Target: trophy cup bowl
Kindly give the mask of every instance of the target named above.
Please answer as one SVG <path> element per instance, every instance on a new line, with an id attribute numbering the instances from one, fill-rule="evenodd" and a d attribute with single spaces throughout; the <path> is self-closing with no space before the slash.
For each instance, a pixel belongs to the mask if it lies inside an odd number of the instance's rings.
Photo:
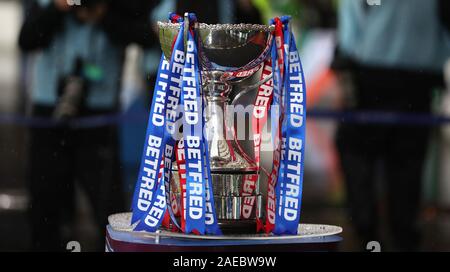
<path id="1" fill-rule="evenodd" d="M 238 142 L 225 134 L 231 130 L 228 126 L 224 110 L 227 105 L 231 104 L 244 94 L 251 90 L 256 90 L 258 86 L 264 83 L 260 78 L 260 69 L 270 50 L 273 26 L 246 24 L 220 24 L 212 25 L 195 22 L 194 29 L 199 38 L 198 48 L 201 68 L 202 86 L 202 93 L 206 100 L 205 129 L 208 140 L 214 198 L 217 217 L 223 233 L 254 233 L 256 229 L 256 216 L 261 217 L 262 209 L 262 197 L 260 193 L 258 180 L 253 196 L 257 199 L 251 219 L 241 219 L 241 207 L 243 200 L 241 189 L 245 175 L 258 174 L 257 167 L 238 146 Z M 170 59 L 172 52 L 172 44 L 180 29 L 180 23 L 158 22 L 160 44 L 166 59 Z M 179 186 L 178 175 L 174 173 L 170 190 L 179 196 L 180 191 Z M 230 72 L 247 71 L 239 77 L 226 77 Z M 178 168 L 175 163 L 174 172 Z M 185 18 L 185 24 L 189 21 Z"/>

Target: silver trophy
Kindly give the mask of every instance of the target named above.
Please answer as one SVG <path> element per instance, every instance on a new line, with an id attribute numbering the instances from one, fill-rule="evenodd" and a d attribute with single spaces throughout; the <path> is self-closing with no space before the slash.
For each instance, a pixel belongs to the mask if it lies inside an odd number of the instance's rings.
<path id="1" fill-rule="evenodd" d="M 253 195 L 256 201 L 251 218 L 241 220 L 241 210 L 243 202 L 241 191 L 245 175 L 258 174 L 256 166 L 240 146 L 238 142 L 231 138 L 229 134 L 233 129 L 229 126 L 224 110 L 227 105 L 232 104 L 250 91 L 255 90 L 269 78 L 260 81 L 262 62 L 268 57 L 272 37 L 271 33 L 273 26 L 246 24 L 224 24 L 210 25 L 196 22 L 194 29 L 199 38 L 199 56 L 202 67 L 202 92 L 206 99 L 206 131 L 209 145 L 213 190 L 216 212 L 220 227 L 224 233 L 254 233 L 256 229 L 256 223 L 255 218 L 262 215 L 262 198 L 259 187 L 258 180 Z M 166 58 L 170 60 L 173 41 L 179 32 L 180 24 L 176 23 L 158 22 L 159 36 L 162 50 Z M 180 189 L 175 163 L 171 189 L 178 197 Z M 243 71 L 238 77 L 228 76 L 232 73 Z M 183 22 L 188 23 L 187 17 Z M 189 27 L 185 25 L 185 31 Z"/>

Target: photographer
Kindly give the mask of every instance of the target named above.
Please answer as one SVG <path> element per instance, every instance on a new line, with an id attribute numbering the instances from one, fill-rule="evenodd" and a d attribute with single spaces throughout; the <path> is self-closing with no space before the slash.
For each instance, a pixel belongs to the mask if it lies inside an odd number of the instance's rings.
<path id="1" fill-rule="evenodd" d="M 75 198 L 75 183 L 85 192 L 91 205 L 97 229 L 95 248 L 102 250 L 104 246 L 104 232 L 108 214 L 124 210 L 118 153 L 118 143 L 116 127 L 111 125 L 105 125 L 93 128 L 75 129 L 64 125 L 68 121 L 76 118 L 117 112 L 120 86 L 125 47 L 131 43 L 137 43 L 147 48 L 158 42 L 149 23 L 148 16 L 156 1 L 142 1 L 136 0 L 126 1 L 100 0 L 81 1 L 79 5 L 66 0 L 40 0 L 34 2 L 27 13 L 19 36 L 19 46 L 25 52 L 39 50 L 34 64 L 34 72 L 31 87 L 31 114 L 36 117 L 52 118 L 62 126 L 47 128 L 30 128 L 29 139 L 28 183 L 31 203 L 30 207 L 33 250 L 65 250 L 66 243 L 72 239 L 71 230 L 74 222 Z"/>

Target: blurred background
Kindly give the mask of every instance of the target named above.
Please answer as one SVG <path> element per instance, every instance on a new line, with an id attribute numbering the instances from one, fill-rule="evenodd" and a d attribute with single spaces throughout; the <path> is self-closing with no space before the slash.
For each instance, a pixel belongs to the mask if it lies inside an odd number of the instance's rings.
<path id="1" fill-rule="evenodd" d="M 308 103 L 307 153 L 301 222 L 338 225 L 344 228 L 341 251 L 364 251 L 368 241 L 380 241 L 382 251 L 450 251 L 450 111 L 450 61 L 450 17 L 449 1 L 435 0 L 208 0 L 185 1 L 181 0 L 94 0 L 0 0 L 0 153 L 0 251 L 64 250 L 68 241 L 79 240 L 83 251 L 100 251 L 104 249 L 104 229 L 107 215 L 128 210 L 138 170 L 148 112 L 160 54 L 155 21 L 166 20 L 169 11 L 194 11 L 202 23 L 267 23 L 271 17 L 287 14 L 292 16 L 292 22 L 306 75 Z"/>

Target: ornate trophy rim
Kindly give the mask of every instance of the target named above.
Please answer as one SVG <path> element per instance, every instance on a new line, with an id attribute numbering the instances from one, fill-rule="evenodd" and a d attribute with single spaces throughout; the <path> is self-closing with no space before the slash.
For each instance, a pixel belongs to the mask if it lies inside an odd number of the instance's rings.
<path id="1" fill-rule="evenodd" d="M 262 31 L 269 32 L 274 30 L 274 26 L 273 25 L 249 24 L 239 23 L 241 24 L 215 24 L 197 23 L 195 27 L 201 30 L 221 30 L 244 31 Z M 179 29 L 181 23 L 175 23 L 158 21 L 157 24 L 159 28 L 166 28 Z"/>
<path id="2" fill-rule="evenodd" d="M 261 63 L 263 54 L 268 54 L 272 33 L 275 28 L 275 25 L 251 24 L 242 23 L 238 24 L 209 24 L 197 22 L 193 25 L 193 29 L 199 34 L 201 46 L 204 52 L 200 55 L 202 66 L 208 71 L 216 71 L 221 73 L 238 71 L 241 69 L 252 70 Z M 172 49 L 173 42 L 182 24 L 177 22 L 177 23 L 158 21 L 157 25 L 159 32 L 159 39 L 162 50 L 167 59 L 171 59 Z M 218 57 L 224 53 L 228 53 L 228 57 Z M 254 37 L 257 43 L 249 43 Z M 236 58 L 234 57 L 242 55 L 247 57 Z M 214 40 L 221 41 L 216 44 Z M 264 46 L 260 43 L 264 41 Z M 260 60 L 258 62 L 253 60 Z"/>

